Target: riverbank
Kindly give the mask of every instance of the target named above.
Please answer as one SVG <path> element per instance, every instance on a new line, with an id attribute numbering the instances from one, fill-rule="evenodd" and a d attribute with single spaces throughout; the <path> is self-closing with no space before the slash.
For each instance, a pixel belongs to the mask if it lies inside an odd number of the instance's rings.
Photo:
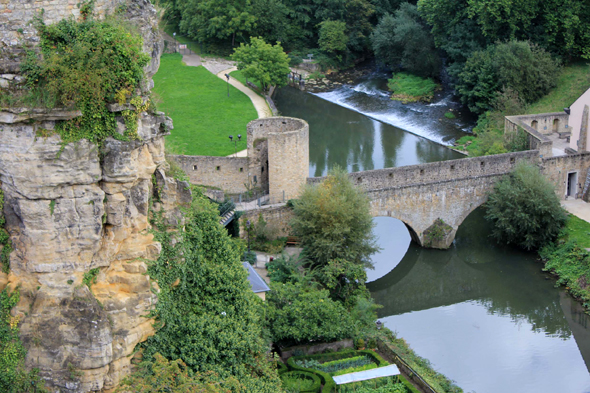
<path id="1" fill-rule="evenodd" d="M 590 223 L 575 216 L 570 215 L 565 229 L 557 241 L 544 247 L 539 251 L 539 255 L 544 262 L 544 266 L 543 270 L 552 273 L 557 279 L 556 285 L 564 286 L 566 291 L 569 293 L 589 311 L 590 306 Z"/>

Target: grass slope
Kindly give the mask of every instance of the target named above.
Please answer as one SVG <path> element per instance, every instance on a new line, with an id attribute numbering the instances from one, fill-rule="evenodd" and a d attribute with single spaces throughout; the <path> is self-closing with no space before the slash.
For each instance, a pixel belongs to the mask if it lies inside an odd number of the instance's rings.
<path id="1" fill-rule="evenodd" d="M 566 227 L 566 231 L 567 237 L 571 240 L 575 241 L 580 247 L 586 248 L 590 248 L 590 223 L 587 222 L 573 215 L 569 215 Z"/>
<path id="2" fill-rule="evenodd" d="M 404 102 L 416 102 L 418 101 L 429 102 L 433 99 L 434 92 L 439 86 L 430 78 L 423 78 L 413 75 L 405 73 L 396 73 L 388 82 L 388 86 L 393 93 L 391 97 L 392 99 Z"/>
<path id="3" fill-rule="evenodd" d="M 240 70 L 235 70 L 237 71 L 231 71 L 230 76 L 234 78 L 243 84 L 243 85 L 248 86 L 246 82 L 250 82 L 253 83 L 259 90 L 260 88 L 260 84 L 259 82 L 252 79 L 247 80 L 247 78 L 242 74 Z"/>
<path id="4" fill-rule="evenodd" d="M 238 150 L 246 149 L 246 126 L 248 122 L 257 118 L 257 113 L 249 97 L 230 85 L 230 98 L 227 97 L 227 83 L 202 67 L 191 67 L 184 65 L 180 54 L 162 55 L 160 69 L 154 77 L 155 86 L 153 92 L 159 97 L 160 101 L 158 107 L 174 120 L 174 128 L 166 139 L 167 151 L 173 154 L 198 155 L 225 156 L 234 153 L 234 144 L 229 142 L 228 135 L 243 134 L 242 142 L 238 143 Z"/>
<path id="5" fill-rule="evenodd" d="M 590 86 L 590 65 L 584 62 L 570 65 L 562 68 L 559 77 L 557 87 L 552 90 L 545 96 L 528 107 L 526 113 L 531 114 L 558 112 L 562 112 L 564 108 L 568 107 L 576 101 Z"/>

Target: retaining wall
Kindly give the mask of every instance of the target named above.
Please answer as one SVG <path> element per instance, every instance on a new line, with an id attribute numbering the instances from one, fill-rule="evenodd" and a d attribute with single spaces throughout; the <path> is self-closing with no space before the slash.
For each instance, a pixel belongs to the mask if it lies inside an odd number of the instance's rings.
<path id="1" fill-rule="evenodd" d="M 236 157 L 191 156 L 180 155 L 170 156 L 187 174 L 192 184 L 204 185 L 219 188 L 227 193 L 238 194 L 246 191 L 245 183 L 248 184 L 248 158 Z"/>
<path id="2" fill-rule="evenodd" d="M 557 194 L 560 199 L 565 199 L 566 193 L 568 172 L 578 172 L 578 182 L 577 197 L 581 198 L 585 180 L 588 174 L 590 167 L 590 152 L 569 155 L 546 158 L 542 159 L 542 173 L 555 185 Z"/>
<path id="3" fill-rule="evenodd" d="M 270 206 L 252 210 L 244 211 L 240 219 L 240 228 L 243 228 L 246 221 L 250 220 L 253 225 L 257 224 L 261 214 L 263 218 L 267 223 L 267 226 L 271 226 L 277 229 L 277 237 L 286 237 L 292 235 L 292 231 L 290 226 L 290 222 L 294 217 L 293 209 L 284 204 L 277 206 Z M 240 237 L 246 240 L 247 236 L 246 231 L 240 229 Z"/>

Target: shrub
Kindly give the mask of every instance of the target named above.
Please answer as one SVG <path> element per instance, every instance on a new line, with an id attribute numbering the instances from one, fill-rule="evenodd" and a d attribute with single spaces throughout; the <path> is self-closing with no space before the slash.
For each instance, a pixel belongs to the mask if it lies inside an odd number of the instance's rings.
<path id="1" fill-rule="evenodd" d="M 537 249 L 557 238 L 566 221 L 567 217 L 555 192 L 554 187 L 539 171 L 538 167 L 520 161 L 512 173 L 503 177 L 495 186 L 493 190 L 489 195 L 485 206 L 487 210 L 485 218 L 494 224 L 492 236 L 501 241 L 527 249 Z"/>
<path id="2" fill-rule="evenodd" d="M 100 22 L 87 17 L 79 23 L 73 19 L 64 19 L 52 25 L 45 25 L 40 17 L 35 21 L 39 34 L 42 59 L 30 52 L 22 67 L 22 71 L 25 76 L 29 96 L 39 96 L 40 92 L 46 96 L 45 102 L 36 104 L 51 107 L 55 106 L 74 107 L 82 111 L 83 115 L 78 118 L 58 123 L 55 130 L 65 143 L 85 138 L 93 142 L 99 142 L 110 136 L 114 138 L 127 140 L 137 138 L 137 114 L 148 107 L 149 103 L 145 104 L 141 97 L 131 97 L 132 92 L 139 87 L 144 77 L 143 68 L 151 58 L 143 52 L 143 44 L 141 36 L 132 32 L 118 20 L 110 17 Z M 122 111 L 127 129 L 125 135 L 120 135 L 117 131 L 116 115 L 108 110 L 107 104 L 115 102 L 118 97 L 121 104 L 130 99 L 136 110 Z"/>
<path id="3" fill-rule="evenodd" d="M 456 89 L 463 103 L 467 105 L 472 112 L 480 114 L 492 108 L 493 102 L 503 89 L 516 92 L 520 100 L 526 103 L 531 103 L 540 98 L 556 85 L 559 63 L 541 48 L 527 41 L 511 41 L 489 46 L 486 50 L 474 52 L 464 66 L 463 71 L 459 74 Z"/>
<path id="4" fill-rule="evenodd" d="M 283 254 L 281 256 L 267 263 L 266 266 L 270 280 L 276 282 L 284 283 L 301 281 L 302 275 L 299 270 L 304 260 L 299 257 L 290 256 Z"/>
<path id="5" fill-rule="evenodd" d="M 273 341 L 282 346 L 300 344 L 310 342 L 328 342 L 340 340 L 351 336 L 354 326 L 350 315 L 342 304 L 331 299 L 327 290 L 311 290 L 300 284 L 280 284 L 271 282 L 271 291 L 268 295 L 267 302 L 269 306 L 268 319 Z"/>

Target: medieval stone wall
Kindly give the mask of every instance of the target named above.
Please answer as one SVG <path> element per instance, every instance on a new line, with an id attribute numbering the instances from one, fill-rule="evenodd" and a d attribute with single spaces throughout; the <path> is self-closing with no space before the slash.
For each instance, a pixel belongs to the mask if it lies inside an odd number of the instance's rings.
<path id="1" fill-rule="evenodd" d="M 249 167 L 248 158 L 232 157 L 196 156 L 177 155 L 171 157 L 186 173 L 189 177 L 192 184 L 203 185 L 219 188 L 227 193 L 234 194 L 238 194 L 246 191 L 245 184 L 248 184 L 248 173 Z"/>
<path id="2" fill-rule="evenodd" d="M 261 217 L 268 223 L 266 224 L 276 230 L 276 237 L 286 237 L 292 235 L 292 231 L 290 225 L 291 220 L 294 218 L 294 214 L 293 209 L 281 203 L 281 205 L 267 206 L 257 209 L 245 211 L 240 218 L 240 228 L 243 228 L 245 223 L 249 220 L 254 225 L 256 225 Z M 247 232 L 241 229 L 240 232 L 240 238 L 247 239 Z"/>
<path id="3" fill-rule="evenodd" d="M 518 161 L 524 160 L 529 161 L 536 161 L 538 157 L 538 152 L 534 151 L 521 152 L 481 157 L 468 158 L 408 166 L 351 173 L 349 175 L 355 183 L 367 190 L 372 190 L 395 187 L 405 187 L 410 185 L 453 180 L 495 174 L 502 174 L 510 172 Z M 309 178 L 308 183 L 312 184 L 322 182 L 324 178 Z"/>
<path id="4" fill-rule="evenodd" d="M 556 192 L 560 199 L 564 199 L 567 193 L 567 189 L 568 173 L 574 172 L 578 172 L 578 181 L 577 188 L 578 198 L 582 198 L 582 192 L 585 184 L 584 184 L 589 172 L 590 166 L 590 153 L 584 153 L 569 155 L 546 158 L 542 160 L 542 173 L 556 186 Z"/>

